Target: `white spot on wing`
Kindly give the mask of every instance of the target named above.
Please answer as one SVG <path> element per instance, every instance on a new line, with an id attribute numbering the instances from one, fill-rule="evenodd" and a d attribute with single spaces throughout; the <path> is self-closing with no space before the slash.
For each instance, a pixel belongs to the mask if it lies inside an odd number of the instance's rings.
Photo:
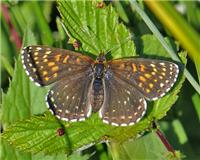
<path id="1" fill-rule="evenodd" d="M 38 51 L 43 49 L 41 47 L 37 47 L 36 50 L 38 50 Z"/>
<path id="2" fill-rule="evenodd" d="M 103 119 L 103 122 L 107 124 L 109 124 L 109 122 L 107 120 Z"/>
<path id="3" fill-rule="evenodd" d="M 79 118 L 79 121 L 84 121 L 86 119 L 84 118 Z"/>
<path id="4" fill-rule="evenodd" d="M 135 122 L 132 122 L 128 124 L 130 126 L 135 124 Z"/>
<path id="5" fill-rule="evenodd" d="M 169 88 L 167 88 L 166 91 L 167 92 L 171 89 Z"/>
<path id="6" fill-rule="evenodd" d="M 162 83 L 160 83 L 160 87 L 163 87 L 165 85 Z"/>
<path id="7" fill-rule="evenodd" d="M 23 54 L 25 54 L 23 53 L 25 52 L 23 48 L 21 52 Z M 22 56 L 23 56 L 23 55 L 22 55 Z"/>
<path id="8" fill-rule="evenodd" d="M 30 75 L 28 71 L 27 70 L 25 71 L 28 76 Z"/>
<path id="9" fill-rule="evenodd" d="M 36 86 L 41 86 L 39 83 L 35 82 L 34 82 Z"/>
<path id="10" fill-rule="evenodd" d="M 155 97 L 151 99 L 154 101 L 156 100 L 160 97 Z"/>
<path id="11" fill-rule="evenodd" d="M 158 64 L 161 64 L 159 65 L 165 66 L 165 63 L 162 62 Z"/>
<path id="12" fill-rule="evenodd" d="M 77 119 L 71 119 L 70 122 L 77 122 Z"/>
<path id="13" fill-rule="evenodd" d="M 162 97 L 166 94 L 164 93 L 162 93 L 160 96 L 161 97 Z"/>
<path id="14" fill-rule="evenodd" d="M 67 114 L 69 114 L 69 110 L 66 109 L 65 112 Z"/>
<path id="15" fill-rule="evenodd" d="M 92 112 L 92 107 L 90 103 L 89 108 L 89 110 L 86 116 L 89 117 L 90 116 Z"/>
<path id="16" fill-rule="evenodd" d="M 50 108 L 49 111 L 50 111 L 53 116 L 54 114 L 54 113 Z"/>
<path id="17" fill-rule="evenodd" d="M 69 121 L 69 119 L 67 118 L 62 117 L 61 119 L 65 121 Z"/>
<path id="18" fill-rule="evenodd" d="M 151 63 L 150 66 L 155 67 L 155 65 Z"/>
<path id="19" fill-rule="evenodd" d="M 112 122 L 111 125 L 115 126 L 119 126 L 119 124 Z"/>
<path id="20" fill-rule="evenodd" d="M 59 119 L 60 119 L 62 118 L 58 115 L 54 115 Z"/>
<path id="21" fill-rule="evenodd" d="M 127 124 L 126 123 L 122 123 L 121 126 L 127 126 Z"/>

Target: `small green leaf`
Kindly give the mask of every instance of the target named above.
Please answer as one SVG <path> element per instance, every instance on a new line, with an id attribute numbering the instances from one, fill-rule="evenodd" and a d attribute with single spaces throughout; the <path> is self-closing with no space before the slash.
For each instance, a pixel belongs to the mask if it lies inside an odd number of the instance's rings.
<path id="1" fill-rule="evenodd" d="M 165 160 L 170 153 L 167 150 L 161 141 L 158 137 L 155 132 L 153 132 L 135 140 L 130 140 L 122 144 L 114 143 L 112 143 L 110 147 L 112 156 L 113 156 L 113 159 L 124 159 L 129 160 L 148 159 L 154 159 Z"/>
<path id="2" fill-rule="evenodd" d="M 14 70 L 12 66 L 6 58 L 7 57 L 5 57 L 2 55 L 0 55 L 1 61 L 0 63 L 3 65 L 2 68 L 3 66 L 12 78 L 13 74 Z"/>
<path id="3" fill-rule="evenodd" d="M 192 101 L 196 111 L 197 117 L 198 115 L 198 119 L 200 122 L 200 106 L 199 108 L 200 100 L 200 94 L 199 96 L 196 92 L 192 97 Z"/>

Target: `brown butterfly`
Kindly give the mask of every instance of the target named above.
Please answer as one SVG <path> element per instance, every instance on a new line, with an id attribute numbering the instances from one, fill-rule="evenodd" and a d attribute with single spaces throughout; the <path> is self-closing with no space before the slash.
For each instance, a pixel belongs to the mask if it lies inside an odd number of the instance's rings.
<path id="1" fill-rule="evenodd" d="M 95 61 L 89 57 L 76 52 L 57 48 L 52 48 L 44 46 L 27 46 L 22 51 L 22 61 L 25 70 L 30 79 L 40 86 L 45 86 L 53 84 L 46 98 L 47 104 L 54 115 L 60 119 L 73 122 L 77 121 L 81 121 L 90 116 L 92 112 L 99 112 L 99 116 L 103 119 L 103 122 L 109 124 L 117 126 L 126 126 L 135 124 L 142 118 L 145 113 L 147 107 L 146 100 L 155 100 L 165 95 L 175 83 L 179 73 L 179 69 L 177 64 L 167 61 L 153 59 L 137 58 L 126 58 L 107 61 L 104 54 L 100 54 Z"/>

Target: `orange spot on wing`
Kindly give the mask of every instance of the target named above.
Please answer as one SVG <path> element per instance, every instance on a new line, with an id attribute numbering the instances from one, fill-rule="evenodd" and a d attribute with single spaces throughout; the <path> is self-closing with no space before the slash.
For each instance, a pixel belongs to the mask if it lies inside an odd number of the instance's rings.
<path id="1" fill-rule="evenodd" d="M 69 60 L 69 55 L 65 56 L 65 57 L 63 61 L 63 63 L 67 63 L 68 58 Z"/>
<path id="2" fill-rule="evenodd" d="M 54 73 L 53 76 L 55 78 L 59 75 L 56 73 Z"/>
<path id="3" fill-rule="evenodd" d="M 154 79 L 154 82 L 157 82 L 157 79 Z"/>
<path id="4" fill-rule="evenodd" d="M 120 63 L 119 69 L 123 70 L 125 68 L 125 64 L 123 62 L 121 65 Z"/>
<path id="5" fill-rule="evenodd" d="M 80 58 L 77 58 L 76 60 L 77 64 L 80 64 L 81 60 L 80 62 Z"/>
<path id="6" fill-rule="evenodd" d="M 146 82 L 146 80 L 143 76 L 139 76 L 140 81 Z"/>
<path id="7" fill-rule="evenodd" d="M 142 87 L 144 85 L 141 83 L 139 83 L 139 87 Z"/>
<path id="8" fill-rule="evenodd" d="M 161 72 L 161 73 L 164 77 L 166 75 L 165 72 Z"/>
<path id="9" fill-rule="evenodd" d="M 150 88 L 153 88 L 154 85 L 151 83 L 149 85 Z"/>
<path id="10" fill-rule="evenodd" d="M 43 58 L 47 58 L 47 55 L 44 55 Z"/>
<path id="11" fill-rule="evenodd" d="M 46 82 L 47 81 L 49 80 L 49 77 L 46 77 L 44 78 Z"/>
<path id="12" fill-rule="evenodd" d="M 144 72 L 145 68 L 146 67 L 142 64 L 140 64 L 139 67 L 140 71 Z"/>
<path id="13" fill-rule="evenodd" d="M 151 75 L 147 73 L 143 75 L 147 78 L 150 78 L 151 76 Z"/>
<path id="14" fill-rule="evenodd" d="M 38 56 L 38 54 L 40 53 L 36 52 L 35 51 L 34 56 Z"/>
<path id="15" fill-rule="evenodd" d="M 61 55 L 59 54 L 55 56 L 55 60 L 57 61 L 60 61 Z"/>
<path id="16" fill-rule="evenodd" d="M 132 65 L 133 72 L 136 72 L 137 70 L 136 66 L 133 62 Z"/>
<path id="17" fill-rule="evenodd" d="M 159 76 L 160 79 L 163 79 L 163 76 Z"/>
<path id="18" fill-rule="evenodd" d="M 47 75 L 49 73 L 46 71 L 44 71 L 42 72 L 43 76 Z"/>
<path id="19" fill-rule="evenodd" d="M 50 67 L 55 65 L 55 62 L 49 62 L 48 65 Z"/>
<path id="20" fill-rule="evenodd" d="M 153 71 L 155 72 L 159 71 L 155 68 L 153 68 Z"/>
<path id="21" fill-rule="evenodd" d="M 54 66 L 51 70 L 54 72 L 58 71 L 59 67 L 58 66 Z"/>
<path id="22" fill-rule="evenodd" d="M 149 93 L 151 91 L 148 89 L 146 89 L 146 92 Z"/>

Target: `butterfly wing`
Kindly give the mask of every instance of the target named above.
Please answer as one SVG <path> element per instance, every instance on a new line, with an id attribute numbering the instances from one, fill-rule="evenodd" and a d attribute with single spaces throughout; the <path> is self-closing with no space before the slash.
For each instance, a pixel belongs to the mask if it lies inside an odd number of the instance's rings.
<path id="1" fill-rule="evenodd" d="M 165 95 L 175 83 L 178 76 L 179 70 L 178 65 L 174 63 L 167 61 L 151 59 L 137 58 L 129 58 L 125 59 L 120 59 L 109 61 L 108 64 L 113 73 L 114 76 L 124 80 L 126 83 L 131 85 L 135 87 L 146 99 L 151 100 L 155 100 Z"/>
<path id="2" fill-rule="evenodd" d="M 125 126 L 132 125 L 136 123 L 142 118 L 145 113 L 146 109 L 146 102 L 144 98 L 141 93 L 137 91 L 134 87 L 128 84 L 124 81 L 119 78 L 114 76 L 112 73 L 108 71 L 105 77 L 103 82 L 104 86 L 104 102 L 99 112 L 99 116 L 103 119 L 103 122 L 109 124 L 117 126 Z"/>
<path id="3" fill-rule="evenodd" d="M 25 47 L 22 51 L 22 62 L 26 72 L 32 81 L 34 81 L 37 85 L 41 85 L 43 86 L 48 85 L 57 81 L 67 76 L 68 77 L 76 76 L 76 74 L 83 72 L 84 72 L 91 69 L 91 63 L 93 63 L 92 59 L 79 53 L 67 50 L 55 48 L 51 48 L 44 46 L 27 46 L 29 47 Z"/>
<path id="4" fill-rule="evenodd" d="M 61 80 L 53 86 L 53 87 L 49 92 L 46 98 L 49 108 L 53 113 L 55 115 L 60 119 L 67 121 L 72 121 L 72 122 L 85 120 L 85 118 L 89 117 L 91 114 L 92 109 L 90 99 L 93 79 L 92 75 L 88 75 L 91 73 L 87 72 L 89 73 L 84 73 L 85 75 L 80 74 L 75 76 L 71 79 L 70 80 L 65 78 Z"/>

